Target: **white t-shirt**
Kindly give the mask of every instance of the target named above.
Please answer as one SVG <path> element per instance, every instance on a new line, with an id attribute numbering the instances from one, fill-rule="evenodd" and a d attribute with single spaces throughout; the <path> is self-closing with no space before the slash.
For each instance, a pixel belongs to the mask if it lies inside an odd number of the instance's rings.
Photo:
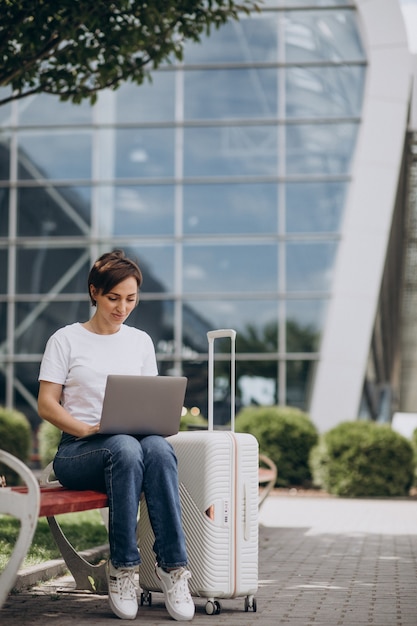
<path id="1" fill-rule="evenodd" d="M 57 383 L 63 385 L 61 404 L 72 416 L 90 425 L 96 425 L 100 420 L 107 374 L 158 375 L 154 346 L 151 337 L 143 331 L 123 324 L 118 332 L 110 335 L 103 335 L 90 332 L 78 322 L 64 327 L 55 332 L 48 340 L 40 367 L 39 380 Z"/>

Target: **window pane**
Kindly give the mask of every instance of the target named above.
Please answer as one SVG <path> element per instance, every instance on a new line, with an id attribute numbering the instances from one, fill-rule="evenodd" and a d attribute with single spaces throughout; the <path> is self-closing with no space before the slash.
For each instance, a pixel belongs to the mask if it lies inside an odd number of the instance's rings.
<path id="1" fill-rule="evenodd" d="M 185 402 L 185 406 L 189 408 L 194 407 L 199 407 L 201 415 L 207 418 L 208 414 L 207 382 L 208 372 L 207 361 L 197 361 L 193 360 L 189 361 L 185 360 L 183 363 L 183 375 L 188 378 L 187 388 Z"/>
<path id="2" fill-rule="evenodd" d="M 116 100 L 116 123 L 137 123 L 157 121 L 173 121 L 175 118 L 175 71 L 159 71 L 152 73 L 152 82 L 145 82 L 140 85 L 129 83 L 125 83 L 115 92 Z"/>
<path id="3" fill-rule="evenodd" d="M 141 329 L 149 333 L 159 354 L 172 354 L 173 348 L 173 341 L 174 315 L 173 317 L 174 306 L 171 300 L 163 300 L 152 301 L 142 300 L 127 320 L 127 324 Z"/>
<path id="4" fill-rule="evenodd" d="M 277 184 L 223 184 L 201 185 L 184 185 L 184 233 L 189 234 L 209 234 L 269 233 L 277 231 Z"/>
<path id="5" fill-rule="evenodd" d="M 15 364 L 15 375 L 17 379 L 29 393 L 35 403 L 38 395 L 39 383 L 38 384 L 39 363 L 27 362 L 19 362 Z M 27 398 L 15 388 L 14 391 L 14 405 L 17 410 L 22 412 L 28 419 L 32 426 L 32 430 L 36 431 L 42 420 L 39 417 L 37 411 Z"/>
<path id="6" fill-rule="evenodd" d="M 174 129 L 120 129 L 116 131 L 116 160 L 115 171 L 118 178 L 165 177 L 172 177 L 174 173 L 174 139 L 175 133 Z"/>
<path id="7" fill-rule="evenodd" d="M 20 101 L 18 105 L 19 117 L 19 125 L 24 126 L 29 125 L 36 126 L 61 125 L 90 124 L 92 120 L 92 107 L 88 101 L 83 101 L 79 104 L 75 106 L 70 102 L 63 102 L 56 96 L 45 94 L 41 94 L 36 96 L 31 96 Z"/>
<path id="8" fill-rule="evenodd" d="M 28 131 L 19 133 L 18 137 L 19 151 L 18 178 L 23 179 L 32 179 L 36 180 L 45 178 L 62 180 L 71 179 L 89 179 L 91 175 L 91 133 L 87 131 L 49 131 L 43 130 L 41 131 Z"/>
<path id="9" fill-rule="evenodd" d="M 203 39 L 201 43 L 193 43 L 187 40 L 184 47 L 184 64 L 209 63 L 217 63 L 244 62 L 248 63 L 259 62 L 277 62 L 277 17 L 271 13 L 258 16 L 253 15 L 247 19 L 243 14 L 238 22 L 233 20 L 223 25 L 218 29 L 212 29 L 209 37 Z"/>
<path id="10" fill-rule="evenodd" d="M 197 176 L 201 177 L 214 176 L 253 175 L 277 175 L 278 160 L 277 147 L 277 133 L 276 126 L 232 126 L 216 128 L 185 128 L 184 133 L 184 176 Z"/>
<path id="11" fill-rule="evenodd" d="M 101 211 L 99 217 L 100 235 L 135 235 L 174 234 L 174 219 L 175 215 L 174 206 L 174 187 L 170 185 L 151 186 L 129 186 L 101 187 L 99 191 L 101 200 L 99 205 L 108 207 L 103 216 Z"/>
<path id="12" fill-rule="evenodd" d="M 12 125 L 11 112 L 11 104 L 10 102 L 6 104 L 0 105 L 0 126 L 5 127 Z M 10 96 L 12 91 L 10 87 L 0 87 L 0 99 L 6 98 Z"/>
<path id="13" fill-rule="evenodd" d="M 287 242 L 286 247 L 287 273 L 287 291 L 291 292 L 300 291 L 312 292 L 317 291 L 328 292 L 331 287 L 335 256 L 337 248 L 337 242 L 297 243 Z"/>
<path id="14" fill-rule="evenodd" d="M 8 235 L 9 225 L 9 190 L 6 188 L 0 188 L 0 237 L 4 237 Z"/>
<path id="15" fill-rule="evenodd" d="M 64 187 L 51 186 L 45 187 L 28 187 L 18 189 L 17 231 L 19 236 L 39 236 L 43 237 L 56 236 L 73 236 L 89 234 L 91 222 L 90 188 Z"/>
<path id="16" fill-rule="evenodd" d="M 0 180 L 8 180 L 10 176 L 10 141 L 9 137 L 3 134 L 0 140 Z"/>
<path id="17" fill-rule="evenodd" d="M 331 182 L 321 182 L 319 183 L 287 183 L 286 188 L 286 229 L 288 233 L 333 232 L 340 232 L 341 223 L 347 190 L 347 183 Z"/>
<path id="18" fill-rule="evenodd" d="M 312 386 L 314 372 L 316 365 L 316 361 L 288 361 L 286 366 L 287 372 L 286 405 L 297 407 L 304 411 L 308 411 L 309 406 L 309 402 Z"/>
<path id="19" fill-rule="evenodd" d="M 6 402 L 6 382 L 4 374 L 0 368 L 0 405 L 5 406 Z"/>
<path id="20" fill-rule="evenodd" d="M 335 10 L 323 10 L 317 11 L 313 9 L 304 11 L 289 11 L 285 13 L 285 28 L 286 62 L 297 63 L 328 60 L 333 61 L 356 61 L 365 59 L 364 51 L 359 36 L 359 30 L 355 11 L 347 9 Z"/>
<path id="21" fill-rule="evenodd" d="M 51 291 L 61 293 L 86 293 L 86 280 L 90 267 L 89 255 L 82 249 L 60 248 L 47 248 L 27 249 L 23 248 L 17 251 L 17 293 L 26 294 L 46 293 Z"/>
<path id="22" fill-rule="evenodd" d="M 184 291 L 197 293 L 214 292 L 242 292 L 246 293 L 277 290 L 277 255 L 276 246 L 270 244 L 234 245 L 229 242 L 225 245 L 184 245 Z"/>
<path id="23" fill-rule="evenodd" d="M 310 125 L 304 124 L 287 126 L 287 150 L 286 154 L 287 164 L 287 174 L 324 174 L 329 175 L 348 174 L 350 170 L 350 165 L 354 150 L 358 128 L 358 123 L 348 124 L 324 124 Z"/>
<path id="24" fill-rule="evenodd" d="M 329 6 L 343 6 L 352 4 L 352 0 L 262 0 L 262 7 L 284 7 L 293 8 L 299 6 L 305 7 L 307 5 L 312 7 Z"/>
<path id="25" fill-rule="evenodd" d="M 7 318 L 7 305 L 4 303 L 0 303 L 0 345 L 3 344 L 6 338 Z M 1 259 L 1 254 L 0 257 Z"/>
<path id="26" fill-rule="evenodd" d="M 267 361 L 239 361 L 237 371 L 237 388 L 241 406 L 245 406 L 253 404 L 264 405 L 273 405 L 278 403 L 277 393 L 278 365 L 276 360 Z"/>
<path id="27" fill-rule="evenodd" d="M 205 352 L 207 348 L 207 331 L 216 328 L 234 328 L 237 332 L 237 348 L 239 352 L 276 352 L 278 348 L 277 331 L 277 303 L 273 300 L 228 300 L 190 300 L 185 302 L 183 310 L 183 321 L 184 333 L 187 338 L 187 345 L 200 352 Z"/>
<path id="28" fill-rule="evenodd" d="M 127 256 L 137 260 L 143 274 L 143 284 L 141 291 L 147 294 L 152 293 L 171 292 L 175 290 L 174 273 L 175 264 L 174 261 L 174 246 L 166 244 L 151 244 L 147 243 L 136 246 L 123 246 Z"/>
<path id="29" fill-rule="evenodd" d="M 365 67 L 323 67 L 319 68 L 309 67 L 286 68 L 286 114 L 288 118 L 327 117 L 346 117 L 350 116 L 357 117 L 361 115 L 365 71 Z"/>
<path id="30" fill-rule="evenodd" d="M 223 69 L 211 70 L 186 71 L 184 76 L 185 86 L 184 112 L 186 120 L 205 119 L 245 118 L 269 118 L 277 116 L 278 83 L 278 72 L 276 68 L 263 69 L 259 68 Z"/>
<path id="31" fill-rule="evenodd" d="M 300 353 L 317 352 L 319 348 L 321 336 L 323 330 L 327 305 L 327 300 L 318 299 L 316 300 L 287 300 L 286 305 L 286 351 L 289 353 Z"/>
<path id="32" fill-rule="evenodd" d="M 37 302 L 20 302 L 16 304 L 15 352 L 19 354 L 43 354 L 47 340 L 58 329 L 68 324 L 86 321 L 90 316 L 90 308 L 89 301 L 86 296 L 85 301 L 76 300 L 63 302 L 49 302 L 40 307 Z M 85 287 L 84 289 L 87 297 L 87 291 Z"/>
<path id="33" fill-rule="evenodd" d="M 0 249 L 0 293 L 7 293 L 7 277 L 8 257 L 8 252 L 4 249 Z"/>

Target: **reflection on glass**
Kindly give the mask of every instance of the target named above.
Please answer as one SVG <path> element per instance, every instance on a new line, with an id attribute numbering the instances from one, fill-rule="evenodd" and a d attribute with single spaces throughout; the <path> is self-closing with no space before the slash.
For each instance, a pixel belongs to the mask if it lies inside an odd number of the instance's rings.
<path id="1" fill-rule="evenodd" d="M 302 124 L 288 125 L 286 129 L 287 137 L 287 145 L 286 158 L 287 174 L 321 174 L 328 175 L 349 174 L 350 166 L 354 151 L 358 129 L 358 123 L 353 123 L 318 124 L 314 125 Z"/>
<path id="2" fill-rule="evenodd" d="M 366 59 L 359 34 L 356 11 L 352 9 L 317 10 L 289 11 L 285 13 L 285 28 L 286 62 L 299 63 L 317 61 L 362 61 Z"/>
<path id="3" fill-rule="evenodd" d="M 184 176 L 193 176 L 206 177 L 210 176 L 255 175 L 276 175 L 278 164 L 277 139 L 277 126 L 272 124 L 267 126 L 236 126 L 205 128 L 184 128 Z"/>
<path id="4" fill-rule="evenodd" d="M 324 326 L 326 309 L 328 300 L 323 299 L 307 300 L 286 300 L 286 351 L 289 353 L 302 353 L 317 352 L 319 348 L 321 336 Z"/>
<path id="5" fill-rule="evenodd" d="M 335 233 L 340 231 L 341 223 L 347 190 L 347 183 L 326 181 L 314 183 L 286 183 L 286 229 L 288 233 L 318 233 L 322 232 Z"/>
<path id="6" fill-rule="evenodd" d="M 135 123 L 167 121 L 174 121 L 175 117 L 175 71 L 160 71 L 152 73 L 152 82 L 146 81 L 142 84 L 138 85 L 128 82 L 124 83 L 115 93 L 116 97 L 116 123 L 126 124 L 127 123 Z"/>
<path id="7" fill-rule="evenodd" d="M 106 189 L 112 201 L 105 203 L 110 208 L 106 213 L 106 224 L 112 223 L 109 234 L 114 235 L 131 235 L 174 234 L 174 187 L 170 185 L 148 186 L 117 186 L 113 188 L 101 188 L 101 193 L 105 193 Z"/>
<path id="8" fill-rule="evenodd" d="M 191 300 L 185 301 L 183 310 L 184 332 L 187 338 L 187 345 L 200 352 L 205 352 L 207 348 L 207 331 L 216 328 L 234 328 L 237 332 L 237 344 L 239 352 L 252 353 L 276 352 L 278 348 L 277 331 L 277 302 L 273 300 L 259 300 L 251 298 L 243 300 L 212 299 L 208 300 Z"/>
<path id="9" fill-rule="evenodd" d="M 5 188 L 0 188 L 0 237 L 4 237 L 8 235 L 9 227 L 9 189 Z"/>
<path id="10" fill-rule="evenodd" d="M 12 125 L 11 112 L 11 105 L 10 101 L 9 103 L 0 105 L 0 126 L 5 127 Z M 11 94 L 11 87 L 0 87 L 0 100 L 9 97 Z"/>
<path id="11" fill-rule="evenodd" d="M 0 249 L 0 293 L 7 293 L 7 278 L 8 256 L 7 249 Z"/>
<path id="12" fill-rule="evenodd" d="M 270 62 L 277 62 L 277 18 L 274 14 L 252 15 L 249 19 L 242 15 L 239 21 L 232 20 L 223 25 L 218 29 L 212 29 L 209 37 L 203 39 L 201 43 L 186 42 L 184 49 L 184 65 L 200 63 L 226 63 L 237 62 L 241 63 Z"/>
<path id="13" fill-rule="evenodd" d="M 238 244 L 234 245 L 229 242 L 225 245 L 185 245 L 183 253 L 184 268 L 183 273 L 183 288 L 185 292 L 203 293 L 212 292 L 242 292 L 249 293 L 276 290 L 277 282 L 277 254 L 275 245 L 266 243 L 246 245 Z"/>
<path id="14" fill-rule="evenodd" d="M 277 361 L 270 360 L 260 361 L 244 360 L 246 361 L 239 362 L 237 370 L 237 391 L 241 406 L 247 406 L 252 404 L 263 405 L 273 405 L 278 403 L 277 392 L 278 368 Z"/>
<path id="15" fill-rule="evenodd" d="M 269 118 L 277 116 L 278 83 L 278 73 L 276 68 L 248 68 L 222 69 L 216 68 L 215 70 L 203 69 L 205 70 L 186 71 L 184 77 L 185 85 L 184 114 L 186 119 L 194 120 L 198 119 Z"/>
<path id="16" fill-rule="evenodd" d="M 286 247 L 287 279 L 287 291 L 291 292 L 300 291 L 313 292 L 317 291 L 325 292 L 330 291 L 332 280 L 337 243 L 332 242 L 313 242 L 309 243 L 303 242 L 287 242 Z"/>
<path id="17" fill-rule="evenodd" d="M 24 126 L 30 125 L 35 126 L 62 125 L 90 124 L 92 120 L 92 107 L 86 99 L 76 106 L 69 101 L 65 102 L 61 101 L 57 96 L 46 94 L 39 94 L 41 95 L 30 96 L 19 101 L 18 105 L 19 125 Z"/>
<path id="18" fill-rule="evenodd" d="M 127 325 L 135 327 L 145 331 L 151 336 L 159 356 L 165 356 L 174 353 L 173 329 L 174 325 L 174 306 L 172 300 L 158 300 L 154 301 L 142 300 L 126 321 Z"/>
<path id="19" fill-rule="evenodd" d="M 39 302 L 20 302 L 16 303 L 15 349 L 17 354 L 42 354 L 49 336 L 58 329 L 69 324 L 86 321 L 90 316 L 90 306 L 86 286 L 84 285 L 85 300 L 82 300 L 78 297 L 72 301 L 61 302 L 57 301 L 46 303 L 39 307 Z M 26 385 L 30 381 L 23 381 Z"/>
<path id="20" fill-rule="evenodd" d="M 7 307 L 5 303 L 0 303 L 0 347 L 4 342 L 6 338 L 7 318 Z M 0 254 L 0 261 L 1 259 L 1 252 Z"/>
<path id="21" fill-rule="evenodd" d="M 172 177 L 174 173 L 174 143 L 175 131 L 171 128 L 145 128 L 141 129 L 116 129 L 116 177 L 121 178 L 164 177 Z"/>
<path id="22" fill-rule="evenodd" d="M 361 115 L 365 74 L 365 67 L 351 66 L 342 67 L 304 67 L 286 68 L 286 114 L 287 118 L 330 117 L 357 117 Z"/>
<path id="23" fill-rule="evenodd" d="M 175 269 L 174 256 L 174 244 L 154 244 L 148 243 L 135 246 L 130 245 L 123 247 L 127 255 L 137 261 L 143 274 L 143 284 L 141 289 L 142 293 L 150 293 L 173 292 L 175 288 L 175 282 L 174 273 Z"/>
<path id="24" fill-rule="evenodd" d="M 19 154 L 18 159 L 18 179 L 32 179 L 36 180 L 46 178 L 58 180 L 77 179 L 89 179 L 91 175 L 91 131 L 58 130 L 59 131 L 42 129 L 42 131 L 23 131 L 18 133 Z"/>
<path id="25" fill-rule="evenodd" d="M 8 180 L 10 176 L 10 137 L 3 132 L 0 137 L 0 180 Z"/>
<path id="26" fill-rule="evenodd" d="M 314 372 L 316 365 L 316 361 L 305 361 L 289 360 L 286 365 L 287 380 L 286 391 L 286 405 L 297 407 L 304 411 L 308 411 L 309 403 L 313 381 Z"/>
<path id="27" fill-rule="evenodd" d="M 300 6 L 304 7 L 309 6 L 309 7 L 334 6 L 344 6 L 351 5 L 351 0 L 262 0 L 262 7 L 278 8 L 292 8 Z"/>
<path id="28" fill-rule="evenodd" d="M 90 200 L 91 190 L 88 186 L 84 188 L 51 186 L 44 187 L 29 187 L 19 188 L 17 194 L 18 203 L 17 220 L 17 231 L 19 236 L 38 236 L 43 237 L 88 235 L 90 231 L 91 217 L 91 211 Z"/>
<path id="29" fill-rule="evenodd" d="M 277 232 L 277 193 L 278 187 L 276 183 L 268 184 L 223 183 L 225 184 L 197 185 L 184 185 L 184 234 L 207 234 L 246 233 L 251 234 Z"/>
<path id="30" fill-rule="evenodd" d="M 17 253 L 17 272 L 16 289 L 18 294 L 30 294 L 45 293 L 58 289 L 59 293 L 86 293 L 85 281 L 90 268 L 89 255 L 84 249 L 64 248 L 43 248 L 18 248 Z"/>
<path id="31" fill-rule="evenodd" d="M 21 384 L 29 394 L 31 394 L 33 400 L 36 402 L 39 388 L 38 378 L 39 372 L 40 358 L 38 362 L 16 362 L 14 371 L 16 379 L 20 382 L 19 388 Z M 42 421 L 31 403 L 30 403 L 26 394 L 19 393 L 19 390 L 15 388 L 14 393 L 14 405 L 16 409 L 24 414 L 31 423 L 34 432 L 36 431 Z"/>

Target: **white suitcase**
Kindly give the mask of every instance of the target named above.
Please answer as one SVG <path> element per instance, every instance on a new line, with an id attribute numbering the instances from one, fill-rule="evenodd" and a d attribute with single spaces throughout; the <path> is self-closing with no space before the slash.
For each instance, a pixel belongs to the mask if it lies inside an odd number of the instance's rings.
<path id="1" fill-rule="evenodd" d="M 235 341 L 235 331 L 228 329 L 208 332 L 209 348 L 209 431 L 182 432 L 170 438 L 178 459 L 179 481 L 183 523 L 190 569 L 192 576 L 189 582 L 191 595 L 208 599 L 205 608 L 207 614 L 218 614 L 222 610 L 219 600 L 244 596 L 244 609 L 256 611 L 256 594 L 258 582 L 258 442 L 251 434 L 234 433 Z M 232 346 L 231 367 L 231 431 L 213 431 L 214 339 L 218 337 L 230 337 Z M 139 569 L 139 582 L 142 589 L 141 603 L 152 603 L 151 592 L 161 590 L 155 575 L 155 556 L 153 552 L 154 536 L 150 525 L 146 504 L 143 499 L 140 510 L 139 543 L 142 563 Z"/>

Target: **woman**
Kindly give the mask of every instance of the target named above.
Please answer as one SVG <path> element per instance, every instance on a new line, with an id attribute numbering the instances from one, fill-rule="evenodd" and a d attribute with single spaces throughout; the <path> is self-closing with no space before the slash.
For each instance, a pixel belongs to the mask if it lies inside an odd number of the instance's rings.
<path id="1" fill-rule="evenodd" d="M 144 492 L 155 537 L 156 573 L 163 589 L 168 613 L 176 620 L 191 620 L 194 615 L 194 604 L 189 592 L 186 547 L 182 528 L 178 486 L 177 463 L 172 446 L 161 436 L 98 435 L 99 423 L 107 374 L 157 375 L 155 351 L 149 334 L 123 324 L 138 303 L 142 276 L 140 268 L 121 251 L 116 250 L 101 256 L 92 267 L 88 279 L 89 296 L 96 311 L 89 321 L 65 326 L 53 334 L 47 344 L 40 368 L 38 406 L 40 416 L 64 432 L 54 462 L 54 472 L 64 486 L 74 489 L 93 489 L 105 492 L 109 499 L 109 530 L 110 558 L 107 570 L 110 606 L 115 614 L 122 619 L 135 619 L 138 607 L 134 575 L 140 560 L 136 538 L 137 515 L 141 492 Z"/>

